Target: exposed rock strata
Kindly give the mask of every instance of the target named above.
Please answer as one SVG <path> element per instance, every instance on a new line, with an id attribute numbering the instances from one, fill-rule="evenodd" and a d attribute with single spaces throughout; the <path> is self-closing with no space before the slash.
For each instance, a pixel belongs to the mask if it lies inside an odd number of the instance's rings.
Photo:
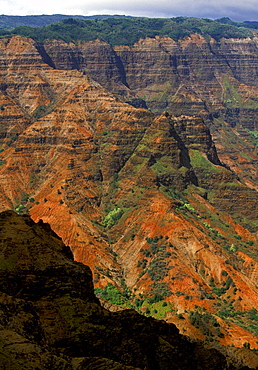
<path id="1" fill-rule="evenodd" d="M 253 86 L 254 92 L 257 85 L 257 38 L 249 39 L 222 39 L 219 43 L 212 39 L 208 41 L 196 34 L 188 38 L 177 42 L 167 37 L 148 38 L 140 41 L 131 47 L 127 46 L 117 46 L 113 48 L 107 44 L 99 40 L 74 44 L 67 44 L 62 41 L 48 41 L 43 45 L 54 66 L 59 69 L 78 69 L 88 74 L 105 87 L 112 88 L 114 92 L 119 92 L 117 83 L 123 85 L 126 92 L 128 87 L 131 92 L 144 94 L 149 107 L 163 109 L 170 107 L 173 113 L 183 113 L 179 102 L 183 102 L 184 114 L 200 114 L 201 110 L 207 113 L 211 111 L 226 112 L 225 101 L 229 96 L 224 84 L 226 78 L 239 86 L 241 94 L 247 94 L 246 99 L 252 99 L 256 96 L 249 90 L 245 91 L 248 86 Z M 163 99 L 157 99 L 159 95 L 163 93 Z M 251 119 L 248 127 L 254 127 Z"/>
<path id="2" fill-rule="evenodd" d="M 44 47 L 50 61 L 56 68 L 63 69 L 75 68 L 87 74 L 114 93 L 123 96 L 125 100 L 138 107 L 147 107 L 156 112 L 161 112 L 165 109 L 175 115 L 201 115 L 209 126 L 216 141 L 221 159 L 230 166 L 234 165 L 234 170 L 245 179 L 247 186 L 257 187 L 257 156 L 250 154 L 257 151 L 247 134 L 246 129 L 257 130 L 257 74 L 258 67 L 257 38 L 249 39 L 223 39 L 219 42 L 212 39 L 208 41 L 197 34 L 177 42 L 167 37 L 141 40 L 131 47 L 127 46 L 117 46 L 113 48 L 99 40 L 69 45 L 61 41 L 46 42 Z M 236 164 L 234 158 L 240 152 L 249 157 L 245 164 Z M 230 147 L 229 138 L 237 142 L 234 147 Z M 230 126 L 237 127 L 237 132 L 232 132 Z"/>
<path id="3" fill-rule="evenodd" d="M 189 330 L 189 335 L 205 336 L 189 325 L 189 312 L 198 306 L 200 310 L 206 310 L 215 316 L 220 305 L 227 310 L 227 301 L 230 297 L 232 309 L 241 312 L 249 311 L 257 305 L 257 240 L 255 235 L 257 214 L 257 192 L 245 186 L 232 171 L 222 166 L 208 128 L 200 117 L 192 116 L 173 116 L 166 112 L 159 116 L 143 109 L 137 109 L 123 103 L 90 78 L 75 70 L 57 70 L 44 63 L 47 56 L 40 57 L 37 45 L 32 40 L 16 37 L 7 42 L 2 39 L 1 79 L 2 93 L 0 115 L 1 120 L 0 193 L 1 210 L 14 209 L 19 213 L 29 212 L 34 220 L 48 222 L 52 228 L 72 249 L 76 260 L 87 264 L 94 269 L 94 280 L 98 287 L 104 287 L 109 281 L 120 288 L 122 280 L 135 297 L 155 297 L 155 282 L 160 288 L 166 286 L 164 298 L 170 309 L 165 313 L 167 320 L 174 321 L 178 319 L 175 313 L 184 315 L 185 320 L 178 320 L 182 330 Z M 221 336 L 218 341 L 242 347 L 247 341 L 253 347 L 257 346 L 257 336 L 237 325 L 227 326 L 226 321 L 220 318 Z M 163 248 L 164 255 L 143 255 L 150 247 L 148 240 L 161 237 L 157 253 Z M 157 261 L 163 266 L 165 274 L 155 276 L 151 268 Z M 120 216 L 108 225 L 106 217 L 116 209 Z M 228 274 L 233 282 L 225 289 Z M 247 226 L 249 230 L 236 222 L 240 215 L 242 225 Z"/>

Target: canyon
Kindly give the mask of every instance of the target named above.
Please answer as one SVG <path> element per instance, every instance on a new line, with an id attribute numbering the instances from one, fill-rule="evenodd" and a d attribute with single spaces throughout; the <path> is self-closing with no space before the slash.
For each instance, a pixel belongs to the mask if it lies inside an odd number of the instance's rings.
<path id="1" fill-rule="evenodd" d="M 257 39 L 224 39 L 219 42 L 194 34 L 185 39 L 177 42 L 167 37 L 158 37 L 141 40 L 132 46 L 112 46 L 100 40 L 74 43 L 52 40 L 40 44 L 29 38 L 17 36 L 0 40 L 0 211 L 13 210 L 19 214 L 29 214 L 34 221 L 47 223 L 71 250 L 75 259 L 91 268 L 97 296 L 113 300 L 115 310 L 124 307 L 131 307 L 144 314 L 176 324 L 182 334 L 222 345 L 233 345 L 238 349 L 245 347 L 258 348 L 257 309 L 258 298 L 257 281 L 258 272 L 257 255 L 257 210 L 258 204 L 257 181 Z M 255 368 L 258 364 L 255 354 L 248 354 L 247 366 Z"/>

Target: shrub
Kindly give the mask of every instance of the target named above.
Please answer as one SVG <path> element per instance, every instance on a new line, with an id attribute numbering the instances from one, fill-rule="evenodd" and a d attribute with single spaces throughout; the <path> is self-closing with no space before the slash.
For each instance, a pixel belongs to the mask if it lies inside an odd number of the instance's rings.
<path id="1" fill-rule="evenodd" d="M 249 342 L 245 342 L 243 345 L 244 348 L 246 348 L 250 349 L 250 343 Z"/>
<path id="2" fill-rule="evenodd" d="M 136 298 L 135 302 L 135 306 L 137 307 L 141 307 L 144 301 L 143 299 Z"/>
<path id="3" fill-rule="evenodd" d="M 153 298 L 154 302 L 157 302 L 162 300 L 166 298 L 167 297 L 171 296 L 172 293 L 166 283 L 160 283 L 156 282 L 158 283 L 153 283 L 151 286 L 151 294 L 154 295 L 150 298 Z"/>
<path id="4" fill-rule="evenodd" d="M 104 289 L 98 288 L 97 288 L 94 290 L 96 295 L 97 296 L 111 302 L 112 303 L 117 305 L 121 305 L 125 302 L 124 301 L 120 292 L 115 286 L 110 283 L 108 283 L 105 287 Z"/>
<path id="5" fill-rule="evenodd" d="M 149 308 L 146 308 L 146 312 L 145 310 L 146 315 L 150 315 L 150 313 L 151 313 Z"/>
<path id="6" fill-rule="evenodd" d="M 225 288 L 227 291 L 233 282 L 232 278 L 229 276 L 228 276 L 226 281 Z"/>
<path id="7" fill-rule="evenodd" d="M 178 296 L 184 295 L 184 293 L 180 291 L 177 291 L 175 294 Z"/>
<path id="8" fill-rule="evenodd" d="M 185 209 L 189 211 L 190 213 L 194 213 L 196 212 L 194 207 L 192 207 L 189 203 L 185 203 L 184 205 L 179 207 L 179 209 Z"/>
<path id="9" fill-rule="evenodd" d="M 237 247 L 233 244 L 232 244 L 229 250 L 234 253 L 235 252 L 237 251 Z"/>
<path id="10" fill-rule="evenodd" d="M 36 120 L 41 118 L 42 117 L 47 114 L 48 110 L 48 107 L 45 105 L 39 105 L 33 114 L 33 115 Z"/>
<path id="11" fill-rule="evenodd" d="M 222 287 L 216 287 L 218 288 L 213 288 L 213 290 L 214 294 L 215 294 L 220 297 L 221 295 L 225 294 L 226 290 L 226 288 Z"/>
<path id="12" fill-rule="evenodd" d="M 113 226 L 121 217 L 123 213 L 123 211 L 118 207 L 116 207 L 116 208 L 109 212 L 105 217 L 103 221 L 103 226 L 109 228 Z"/>
<path id="13" fill-rule="evenodd" d="M 246 242 L 246 244 L 250 245 L 250 246 L 254 245 L 254 241 L 251 240 L 251 241 Z"/>
<path id="14" fill-rule="evenodd" d="M 189 319 L 191 324 L 200 330 L 203 334 L 209 336 L 207 337 L 212 337 L 213 335 L 209 328 L 213 326 L 214 327 L 219 328 L 219 324 L 215 317 L 208 313 L 209 312 L 201 313 L 197 311 L 190 311 Z"/>
<path id="15" fill-rule="evenodd" d="M 142 269 L 145 269 L 147 264 L 147 260 L 146 259 L 142 259 L 144 260 L 138 261 L 137 267 L 142 267 Z"/>
<path id="16" fill-rule="evenodd" d="M 29 195 L 27 194 L 23 194 L 21 200 L 21 201 L 25 201 L 24 202 L 28 200 L 29 199 Z"/>

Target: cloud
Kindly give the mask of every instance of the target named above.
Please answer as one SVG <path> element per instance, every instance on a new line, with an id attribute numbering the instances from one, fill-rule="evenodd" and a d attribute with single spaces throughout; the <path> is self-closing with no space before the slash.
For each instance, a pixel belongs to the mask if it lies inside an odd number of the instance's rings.
<path id="1" fill-rule="evenodd" d="M 123 1 L 113 0 L 96 0 L 92 1 L 80 0 L 44 0 L 43 2 L 32 0 L 0 0 L 1 14 L 18 15 L 49 14 L 91 15 L 100 14 L 120 14 L 137 16 L 158 17 L 192 16 L 192 17 L 216 19 L 222 17 L 228 17 L 235 21 L 252 20 L 258 20 L 257 0 L 247 0 L 244 2 L 237 0 L 206 0 L 173 0 L 168 2 L 167 0 L 152 1 L 144 0 L 127 0 Z"/>

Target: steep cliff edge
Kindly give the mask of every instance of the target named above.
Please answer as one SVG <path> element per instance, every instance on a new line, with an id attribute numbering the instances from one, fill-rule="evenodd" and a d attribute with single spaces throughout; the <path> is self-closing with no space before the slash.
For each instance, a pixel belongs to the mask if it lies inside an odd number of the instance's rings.
<path id="1" fill-rule="evenodd" d="M 158 117 L 146 109 L 137 109 L 116 98 L 95 81 L 76 70 L 57 70 L 44 63 L 39 53 L 37 44 L 29 39 L 17 37 L 8 40 L 1 40 L 2 56 L 1 80 L 2 92 L 0 115 L 1 120 L 0 199 L 1 210 L 13 209 L 20 213 L 29 213 L 34 221 L 46 221 L 72 250 L 76 260 L 89 265 L 94 271 L 94 282 L 100 296 L 108 295 L 121 305 L 133 306 L 143 313 L 177 322 L 182 332 L 212 341 L 217 340 L 224 344 L 257 347 L 257 306 L 258 299 L 257 284 L 257 191 L 249 188 L 229 169 L 222 165 L 208 129 L 202 118 L 195 116 L 175 116 L 165 112 Z M 198 321 L 191 313 L 198 312 Z"/>
<path id="2" fill-rule="evenodd" d="M 199 342 L 191 342 L 185 337 L 181 336 L 174 325 L 142 316 L 132 310 L 128 310 L 112 313 L 102 308 L 93 293 L 93 286 L 90 269 L 85 265 L 74 262 L 70 250 L 65 246 L 57 235 L 51 231 L 49 225 L 42 222 L 36 224 L 27 216 L 19 216 L 11 211 L 0 213 L 0 279 L 1 283 L 0 302 L 1 306 L 0 323 L 0 359 L 2 368 L 15 369 L 92 369 L 163 369 L 199 369 L 241 369 L 241 360 L 236 366 L 220 352 Z M 252 352 L 246 349 L 246 354 L 252 359 Z"/>

